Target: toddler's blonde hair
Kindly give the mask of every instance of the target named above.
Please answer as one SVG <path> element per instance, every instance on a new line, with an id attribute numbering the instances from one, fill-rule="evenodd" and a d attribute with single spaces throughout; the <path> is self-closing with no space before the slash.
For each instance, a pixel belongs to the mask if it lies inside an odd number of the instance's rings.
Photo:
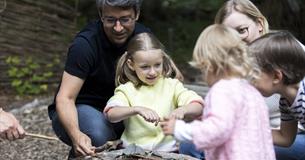
<path id="1" fill-rule="evenodd" d="M 191 65 L 199 69 L 208 76 L 207 73 L 213 73 L 214 75 L 222 77 L 222 75 L 238 77 L 243 78 L 250 80 L 257 78 L 259 71 L 254 58 L 250 56 L 247 52 L 247 47 L 245 43 L 241 39 L 238 34 L 235 30 L 225 26 L 221 24 L 215 24 L 208 27 L 202 32 L 197 40 L 194 50 L 193 55 L 193 59 Z"/>

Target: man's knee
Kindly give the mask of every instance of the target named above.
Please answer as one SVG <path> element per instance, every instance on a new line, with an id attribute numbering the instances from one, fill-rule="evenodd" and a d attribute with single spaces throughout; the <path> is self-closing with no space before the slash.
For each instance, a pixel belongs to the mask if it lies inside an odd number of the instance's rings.
<path id="1" fill-rule="evenodd" d="M 102 145 L 106 143 L 107 141 L 116 139 L 116 135 L 111 125 L 100 122 L 99 124 L 93 123 L 93 125 L 91 129 L 87 130 L 87 133 L 84 134 L 87 134 L 91 139 L 92 145 L 93 145 L 97 147 Z"/>

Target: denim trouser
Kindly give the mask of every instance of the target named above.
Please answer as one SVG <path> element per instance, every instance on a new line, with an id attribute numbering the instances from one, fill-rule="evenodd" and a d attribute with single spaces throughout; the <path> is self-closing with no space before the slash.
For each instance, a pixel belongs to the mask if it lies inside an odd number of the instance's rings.
<path id="1" fill-rule="evenodd" d="M 276 159 L 279 160 L 305 160 L 305 134 L 303 133 L 301 134 L 297 134 L 297 135 L 293 144 L 288 148 L 275 146 Z"/>
<path id="2" fill-rule="evenodd" d="M 92 145 L 97 147 L 102 145 L 106 143 L 107 141 L 116 139 L 117 138 L 121 138 L 119 137 L 122 132 L 124 128 L 122 123 L 118 123 L 114 124 L 110 123 L 105 117 L 103 113 L 91 106 L 83 104 L 79 104 L 75 107 L 77 107 L 78 119 L 79 127 L 81 131 L 91 138 Z M 56 112 L 55 112 L 51 114 L 52 124 L 53 129 L 55 133 L 59 138 L 59 139 L 65 143 L 70 146 L 72 146 L 72 143 L 69 137 L 62 126 L 58 118 L 58 116 Z"/>
<path id="3" fill-rule="evenodd" d="M 179 153 L 187 155 L 200 159 L 204 159 L 204 153 L 205 152 L 201 151 L 196 150 L 195 145 L 193 143 L 189 142 L 190 143 L 186 142 L 181 142 L 179 146 Z"/>
<path id="4" fill-rule="evenodd" d="M 274 146 L 276 156 L 276 160 L 305 160 L 305 134 L 298 134 L 292 146 L 289 147 L 289 148 Z M 195 145 L 191 143 L 182 142 L 181 144 L 180 142 L 180 147 L 179 152 L 183 154 L 189 155 L 200 159 L 204 159 L 204 155 L 202 151 L 200 151 L 196 150 Z"/>

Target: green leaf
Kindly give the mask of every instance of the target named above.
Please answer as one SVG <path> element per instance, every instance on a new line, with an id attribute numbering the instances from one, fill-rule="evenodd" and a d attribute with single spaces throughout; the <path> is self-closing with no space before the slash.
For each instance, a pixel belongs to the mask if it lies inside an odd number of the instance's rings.
<path id="1" fill-rule="evenodd" d="M 40 67 L 41 66 L 37 63 L 32 63 L 31 65 L 30 63 L 28 67 L 33 70 L 34 69 L 36 69 Z"/>
<path id="2" fill-rule="evenodd" d="M 11 64 L 15 65 L 19 65 L 21 61 L 19 57 L 15 56 L 14 55 L 11 59 Z"/>
<path id="3" fill-rule="evenodd" d="M 21 86 L 22 82 L 20 79 L 14 79 L 11 83 L 12 88 L 13 87 L 17 87 Z"/>
<path id="4" fill-rule="evenodd" d="M 53 76 L 53 72 L 45 72 L 47 73 L 43 73 L 43 77 L 46 78 L 52 77 Z"/>
<path id="5" fill-rule="evenodd" d="M 41 84 L 39 88 L 44 91 L 47 91 L 48 87 L 48 85 L 47 84 L 43 84 L 42 86 Z"/>
<path id="6" fill-rule="evenodd" d="M 18 70 L 18 68 L 16 67 L 11 67 L 8 71 L 9 78 L 10 77 L 14 77 L 12 78 L 16 77 Z"/>
<path id="7" fill-rule="evenodd" d="M 31 70 L 28 68 L 23 68 L 22 67 L 21 72 L 25 74 L 23 75 L 27 75 L 31 73 Z"/>
<path id="8" fill-rule="evenodd" d="M 31 79 L 33 82 L 38 82 L 43 80 L 46 79 L 41 76 L 39 76 L 35 74 L 34 74 Z"/>

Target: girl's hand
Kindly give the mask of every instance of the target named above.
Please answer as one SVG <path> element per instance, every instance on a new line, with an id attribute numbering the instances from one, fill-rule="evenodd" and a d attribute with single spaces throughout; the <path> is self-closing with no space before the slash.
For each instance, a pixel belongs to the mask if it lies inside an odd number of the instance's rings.
<path id="1" fill-rule="evenodd" d="M 182 120 L 182 118 L 183 120 L 186 112 L 186 108 L 184 107 L 180 107 L 176 109 L 170 113 L 169 118 L 173 118 Z"/>
<path id="2" fill-rule="evenodd" d="M 147 121 L 150 122 L 155 123 L 156 127 L 157 126 L 160 120 L 160 117 L 159 116 L 155 111 L 145 107 L 134 107 L 135 112 L 141 116 Z"/>
<path id="3" fill-rule="evenodd" d="M 174 132 L 176 119 L 173 117 L 170 118 L 166 117 L 165 119 L 164 117 L 164 121 L 162 121 L 161 120 L 160 125 L 165 135 L 174 135 Z"/>

